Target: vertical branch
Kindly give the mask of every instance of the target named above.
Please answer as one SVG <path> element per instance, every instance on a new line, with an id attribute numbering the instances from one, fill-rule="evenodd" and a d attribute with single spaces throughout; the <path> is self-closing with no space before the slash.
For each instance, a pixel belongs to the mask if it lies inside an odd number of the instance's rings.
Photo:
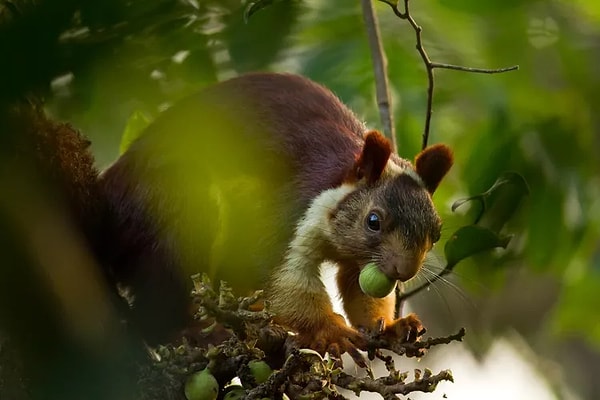
<path id="1" fill-rule="evenodd" d="M 404 294 L 404 286 L 403 282 L 398 281 L 395 291 L 395 296 L 394 315 L 394 319 L 400 319 L 403 314 L 403 308 L 405 301 L 406 298 Z"/>
<path id="2" fill-rule="evenodd" d="M 381 39 L 376 15 L 371 0 L 361 0 L 364 22 L 367 33 L 373 66 L 375 79 L 377 102 L 385 136 L 390 139 L 395 152 L 397 152 L 397 147 L 394 122 L 391 110 L 391 99 L 387 74 L 387 62 Z"/>

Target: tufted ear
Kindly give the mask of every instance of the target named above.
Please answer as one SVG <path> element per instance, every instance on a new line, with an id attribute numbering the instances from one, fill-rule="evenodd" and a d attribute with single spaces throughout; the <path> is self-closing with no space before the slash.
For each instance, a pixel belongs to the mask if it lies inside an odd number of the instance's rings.
<path id="1" fill-rule="evenodd" d="M 392 151 L 391 143 L 378 131 L 369 131 L 365 137 L 365 142 L 361 153 L 356 162 L 354 170 L 356 180 L 360 180 L 364 177 L 369 185 L 377 181 L 380 177 L 386 165 Z"/>
<path id="2" fill-rule="evenodd" d="M 415 160 L 416 171 L 423 181 L 427 190 L 428 190 L 431 195 L 435 191 L 442 179 L 450 169 L 453 163 L 453 154 L 448 146 L 440 144 L 436 144 L 425 149 L 418 154 Z"/>

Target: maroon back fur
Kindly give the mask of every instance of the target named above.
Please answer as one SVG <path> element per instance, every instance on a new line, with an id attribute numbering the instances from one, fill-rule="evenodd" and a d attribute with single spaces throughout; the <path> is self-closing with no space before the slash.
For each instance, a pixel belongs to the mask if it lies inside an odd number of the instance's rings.
<path id="1" fill-rule="evenodd" d="M 365 127 L 345 105 L 327 89 L 303 77 L 284 74 L 258 73 L 242 76 L 214 85 L 178 103 L 163 113 L 101 178 L 110 206 L 113 246 L 111 267 L 117 280 L 132 287 L 135 298 L 133 313 L 140 329 L 152 340 L 163 340 L 166 334 L 185 326 L 189 299 L 190 273 L 212 272 L 214 281 L 225 280 L 239 292 L 262 287 L 273 269 L 280 265 L 299 221 L 315 197 L 324 191 L 338 186 L 355 174 L 355 180 L 365 176 L 368 184 L 379 180 L 390 156 L 400 165 L 409 167 L 409 163 L 392 154 L 390 143 L 378 132 L 371 132 L 363 138 Z M 448 152 L 435 147 L 418 156 L 419 172 L 429 191 L 435 190 L 449 163 Z M 433 209 L 427 194 L 421 189 L 427 210 Z M 225 250 L 214 258 L 216 245 Z M 399 181 L 398 190 L 408 186 Z M 429 224 L 438 229 L 437 219 Z M 351 218 L 359 224 L 363 219 Z"/>
<path id="2" fill-rule="evenodd" d="M 178 311 L 187 310 L 189 273 L 208 270 L 213 260 L 210 256 L 218 229 L 231 233 L 223 245 L 229 249 L 218 262 L 216 281 L 223 279 L 239 289 L 256 287 L 266 280 L 269 269 L 279 264 L 293 233 L 295 225 L 313 198 L 323 191 L 340 185 L 353 167 L 362 150 L 364 126 L 330 91 L 311 81 L 296 75 L 257 73 L 235 78 L 210 87 L 180 102 L 159 116 L 121 158 L 102 175 L 102 183 L 108 195 L 113 221 L 113 248 L 112 269 L 118 280 L 132 287 L 136 298 L 133 309 L 136 323 L 155 340 L 164 339 L 164 334 L 185 323 L 185 317 Z M 236 180 L 246 176 L 257 178 L 265 194 L 259 199 L 246 195 Z M 227 196 L 228 220 L 220 220 L 219 207 L 210 189 L 216 185 Z M 374 177 L 382 167 L 383 156 L 368 151 L 370 174 Z M 381 148 L 381 140 L 374 138 L 372 149 Z M 198 207 L 192 206 L 198 196 L 203 199 Z M 174 225 L 183 220 L 187 225 Z"/>

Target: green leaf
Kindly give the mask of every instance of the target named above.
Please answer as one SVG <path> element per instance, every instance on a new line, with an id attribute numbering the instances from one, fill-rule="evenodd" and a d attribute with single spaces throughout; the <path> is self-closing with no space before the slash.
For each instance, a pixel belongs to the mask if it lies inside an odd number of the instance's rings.
<path id="1" fill-rule="evenodd" d="M 484 194 L 478 194 L 476 195 L 465 198 L 462 198 L 457 200 L 452 204 L 451 208 L 452 212 L 454 212 L 462 205 L 472 201 L 477 200 L 481 202 L 481 203 L 485 205 Z"/>
<path id="2" fill-rule="evenodd" d="M 517 209 L 524 197 L 529 194 L 529 188 L 524 178 L 519 174 L 515 172 L 505 172 L 500 176 L 488 190 L 482 193 L 455 201 L 451 208 L 454 211 L 465 203 L 475 200 L 480 201 L 482 205 L 482 210 L 476 219 L 475 224 L 488 228 L 495 232 L 499 232 L 504 225 L 512 216 Z"/>
<path id="3" fill-rule="evenodd" d="M 476 225 L 469 225 L 460 228 L 454 233 L 446 243 L 444 249 L 445 255 L 447 262 L 447 269 L 450 269 L 463 259 L 478 253 L 500 247 L 505 249 L 511 238 L 510 236 L 500 236 L 492 230 Z"/>
<path id="4" fill-rule="evenodd" d="M 486 227 L 495 232 L 499 232 L 506 223 L 515 213 L 525 196 L 529 195 L 529 188 L 524 178 L 519 174 L 515 172 L 506 172 L 501 175 L 490 189 L 486 193 L 486 208 L 483 213 L 477 224 L 482 227 Z"/>
<path id="5" fill-rule="evenodd" d="M 225 28 L 223 32 L 223 40 L 228 49 L 232 67 L 238 72 L 244 72 L 268 69 L 270 64 L 275 61 L 280 53 L 289 43 L 292 33 L 301 13 L 301 3 L 297 1 L 270 0 L 253 3 L 258 5 L 251 8 L 253 16 L 251 20 L 242 21 L 248 18 L 248 9 L 241 8 L 224 17 Z M 262 10 L 257 14 L 258 9 Z"/>
<path id="6" fill-rule="evenodd" d="M 132 113 L 127 122 L 121 140 L 119 150 L 122 155 L 135 140 L 139 137 L 142 132 L 150 123 L 150 119 L 142 112 L 138 110 Z"/>
<path id="7" fill-rule="evenodd" d="M 275 3 L 278 0 L 258 0 L 260 1 L 251 2 L 247 7 L 244 12 L 244 23 L 248 23 L 249 18 L 254 14 L 260 10 L 269 6 Z"/>

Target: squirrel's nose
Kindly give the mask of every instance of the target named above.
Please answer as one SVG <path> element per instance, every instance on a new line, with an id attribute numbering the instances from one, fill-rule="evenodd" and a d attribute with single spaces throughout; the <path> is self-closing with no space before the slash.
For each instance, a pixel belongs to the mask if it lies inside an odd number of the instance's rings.
<path id="1" fill-rule="evenodd" d="M 415 276 L 419 270 L 421 266 L 421 262 L 415 258 L 409 257 L 411 258 L 405 258 L 396 264 L 394 269 L 395 275 L 393 278 L 403 282 L 407 281 Z"/>

